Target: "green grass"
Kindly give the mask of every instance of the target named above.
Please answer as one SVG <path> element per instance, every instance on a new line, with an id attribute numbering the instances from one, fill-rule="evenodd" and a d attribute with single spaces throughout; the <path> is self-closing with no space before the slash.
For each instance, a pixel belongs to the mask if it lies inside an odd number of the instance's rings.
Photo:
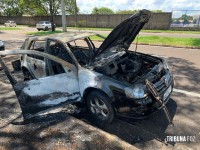
<path id="1" fill-rule="evenodd" d="M 141 32 L 148 33 L 172 33 L 185 34 L 200 34 L 200 31 L 182 31 L 168 30 L 141 30 Z"/>
<path id="2" fill-rule="evenodd" d="M 0 27 L 0 30 L 21 30 L 21 28 L 15 27 Z"/>
<path id="3" fill-rule="evenodd" d="M 182 31 L 168 30 L 141 30 L 141 32 L 148 33 L 172 33 L 187 34 L 200 34 L 200 31 Z M 66 27 L 70 29 L 83 30 L 89 30 L 104 31 L 110 31 L 114 28 L 92 28 L 78 27 Z"/>
<path id="4" fill-rule="evenodd" d="M 95 36 L 90 36 L 90 39 L 96 41 L 103 41 L 104 39 L 104 38 L 94 35 Z M 104 34 L 102 34 L 100 35 L 106 38 L 108 35 Z"/>
<path id="5" fill-rule="evenodd" d="M 28 32 L 27 35 L 41 36 L 43 36 L 53 34 L 62 33 L 62 31 L 60 30 L 58 30 L 54 32 L 52 31 L 44 31 L 32 32 Z"/>
<path id="6" fill-rule="evenodd" d="M 200 48 L 200 38 L 184 38 L 170 37 L 154 36 L 139 36 L 138 41 L 139 45 L 140 44 L 155 45 L 166 46 L 183 47 L 194 48 Z M 91 38 L 92 40 L 103 41 L 103 39 L 97 36 L 91 36 Z M 106 37 L 106 35 L 101 35 L 104 36 Z"/>
<path id="7" fill-rule="evenodd" d="M 141 44 L 148 44 L 155 45 L 170 46 L 181 47 L 185 47 L 200 48 L 200 38 L 186 38 L 170 37 L 153 36 L 141 36 L 138 38 L 138 42 Z"/>
<path id="8" fill-rule="evenodd" d="M 110 31 L 114 28 L 92 28 L 78 27 L 66 27 L 69 29 L 82 30 L 90 30 L 103 31 Z"/>

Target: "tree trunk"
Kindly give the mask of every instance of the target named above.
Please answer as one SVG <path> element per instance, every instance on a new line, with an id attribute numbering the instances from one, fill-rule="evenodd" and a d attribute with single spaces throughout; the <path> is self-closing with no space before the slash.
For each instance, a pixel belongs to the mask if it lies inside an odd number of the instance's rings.
<path id="1" fill-rule="evenodd" d="M 75 9 L 74 7 L 75 13 L 74 11 L 75 19 L 75 27 L 77 27 L 77 4 L 76 0 L 74 0 L 75 5 L 74 3 L 74 5 Z"/>
<path id="2" fill-rule="evenodd" d="M 51 23 L 52 31 L 55 31 L 54 18 L 53 5 L 54 4 L 52 4 L 54 0 L 50 0 L 50 4 L 49 2 L 50 6 L 49 4 L 50 8 L 50 17 Z"/>

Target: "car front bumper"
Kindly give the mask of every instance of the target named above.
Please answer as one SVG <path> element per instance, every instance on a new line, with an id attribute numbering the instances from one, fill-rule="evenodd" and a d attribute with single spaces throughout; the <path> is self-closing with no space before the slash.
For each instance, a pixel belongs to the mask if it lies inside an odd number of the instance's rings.
<path id="1" fill-rule="evenodd" d="M 127 101 L 125 103 L 121 103 L 116 109 L 116 114 L 119 116 L 131 118 L 136 119 L 142 119 L 147 117 L 162 109 L 163 109 L 163 105 L 155 98 L 153 96 L 150 92 L 148 95 L 148 96 L 142 99 L 137 100 L 129 99 L 123 99 L 123 101 Z M 169 81 L 167 86 L 159 93 L 159 97 L 161 98 L 162 102 L 164 105 L 167 104 L 169 100 L 173 90 L 174 82 L 172 75 Z M 138 103 L 141 102 L 143 103 Z"/>

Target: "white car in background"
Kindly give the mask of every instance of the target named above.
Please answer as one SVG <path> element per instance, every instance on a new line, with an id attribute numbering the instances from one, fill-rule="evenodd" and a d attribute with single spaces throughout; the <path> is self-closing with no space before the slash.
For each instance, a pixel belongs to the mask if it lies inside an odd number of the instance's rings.
<path id="1" fill-rule="evenodd" d="M 50 21 L 41 21 L 37 23 L 36 26 L 36 27 L 38 31 L 42 30 L 47 31 L 52 28 L 52 26 Z M 54 26 L 56 27 L 55 23 Z"/>
<path id="2" fill-rule="evenodd" d="M 16 27 L 17 25 L 15 21 L 9 20 L 4 23 L 5 27 Z"/>

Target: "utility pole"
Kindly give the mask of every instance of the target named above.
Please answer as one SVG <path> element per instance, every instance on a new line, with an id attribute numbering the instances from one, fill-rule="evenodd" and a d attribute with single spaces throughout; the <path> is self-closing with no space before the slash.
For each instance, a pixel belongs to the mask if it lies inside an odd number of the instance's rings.
<path id="1" fill-rule="evenodd" d="M 65 6 L 65 1 L 63 0 L 61 0 L 62 10 L 62 22 L 63 32 L 66 32 L 67 31 L 66 26 L 66 19 Z"/>
<path id="2" fill-rule="evenodd" d="M 75 27 L 77 27 L 77 5 L 76 0 L 74 0 L 74 4 L 75 10 L 74 8 L 75 21 Z"/>

